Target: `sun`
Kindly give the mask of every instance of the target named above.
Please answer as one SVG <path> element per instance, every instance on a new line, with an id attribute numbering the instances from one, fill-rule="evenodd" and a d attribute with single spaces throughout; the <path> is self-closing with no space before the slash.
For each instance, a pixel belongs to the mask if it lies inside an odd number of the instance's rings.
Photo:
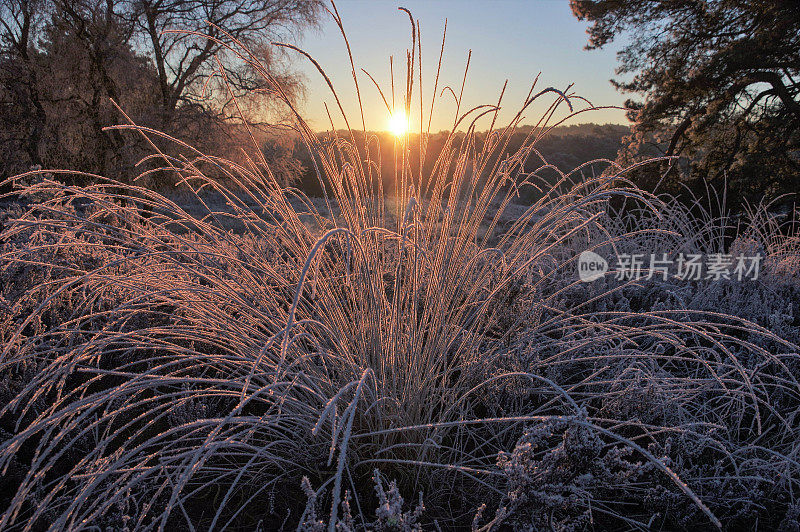
<path id="1" fill-rule="evenodd" d="M 409 129 L 408 119 L 405 114 L 401 111 L 397 111 L 390 116 L 389 123 L 389 131 L 397 137 L 402 137 L 406 135 Z"/>

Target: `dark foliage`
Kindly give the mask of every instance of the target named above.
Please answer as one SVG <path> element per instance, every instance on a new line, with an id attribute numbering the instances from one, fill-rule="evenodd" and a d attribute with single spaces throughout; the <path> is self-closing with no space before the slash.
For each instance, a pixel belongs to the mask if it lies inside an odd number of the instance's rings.
<path id="1" fill-rule="evenodd" d="M 590 21 L 588 49 L 601 47 L 623 33 L 630 42 L 619 55 L 618 75 L 634 74 L 630 81 L 613 81 L 619 90 L 643 96 L 641 101 L 629 101 L 630 117 L 636 123 L 626 157 L 657 153 L 685 156 L 687 164 L 675 165 L 666 184 L 674 186 L 679 180 L 690 180 L 694 189 L 703 190 L 703 179 L 719 185 L 726 179 L 734 201 L 758 201 L 763 197 L 774 198 L 783 193 L 796 192 L 800 186 L 800 5 L 796 0 L 754 0 L 621 2 L 614 0 L 571 0 L 572 11 L 579 19 Z M 651 177 L 643 183 L 653 186 L 657 180 Z"/>

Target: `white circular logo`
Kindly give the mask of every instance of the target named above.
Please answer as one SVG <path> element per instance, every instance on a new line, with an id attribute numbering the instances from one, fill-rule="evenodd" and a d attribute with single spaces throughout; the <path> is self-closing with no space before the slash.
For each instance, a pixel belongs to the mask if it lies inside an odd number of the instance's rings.
<path id="1" fill-rule="evenodd" d="M 588 250 L 581 253 L 578 258 L 578 274 L 581 281 L 586 282 L 591 282 L 600 278 L 608 271 L 609 267 L 607 261 L 599 255 Z"/>

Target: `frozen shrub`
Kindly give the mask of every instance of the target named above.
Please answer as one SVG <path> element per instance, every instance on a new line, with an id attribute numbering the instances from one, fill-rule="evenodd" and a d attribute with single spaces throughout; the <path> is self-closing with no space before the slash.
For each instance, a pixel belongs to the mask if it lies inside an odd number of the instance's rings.
<path id="1" fill-rule="evenodd" d="M 380 472 L 376 468 L 373 478 L 378 499 L 378 506 L 375 512 L 377 518 L 374 525 L 375 532 L 388 532 L 392 531 L 403 532 L 421 532 L 422 528 L 419 522 L 421 516 L 425 508 L 422 499 L 422 493 L 419 494 L 419 501 L 416 507 L 412 510 L 404 512 L 404 501 L 394 480 L 389 483 L 387 491 L 384 487 Z"/>
<path id="2" fill-rule="evenodd" d="M 620 496 L 614 486 L 638 484 L 652 469 L 651 465 L 630 461 L 631 449 L 619 445 L 607 446 L 591 428 L 585 425 L 585 419 L 575 418 L 566 420 L 554 419 L 544 421 L 525 430 L 511 453 L 500 453 L 498 465 L 507 480 L 507 495 L 503 502 L 507 515 L 507 520 L 516 529 L 541 529 L 551 527 L 557 530 L 582 530 L 595 521 L 592 511 L 608 512 L 604 502 Z"/>
<path id="3" fill-rule="evenodd" d="M 366 528 L 378 532 L 422 532 L 419 520 L 424 510 L 421 492 L 418 505 L 412 510 L 404 511 L 404 501 L 399 492 L 396 481 L 390 481 L 387 492 L 380 473 L 376 468 L 373 475 L 378 505 L 374 512 L 375 518 Z M 305 532 L 321 532 L 328 529 L 328 524 L 317 516 L 318 495 L 313 489 L 308 478 L 304 477 L 302 481 L 302 488 L 307 498 L 307 504 L 300 523 L 299 529 Z M 336 520 L 335 529 L 342 532 L 351 532 L 357 530 L 351 509 L 349 492 L 345 492 L 345 496 L 341 502 L 342 516 Z M 367 516 L 360 516 L 362 521 Z"/>

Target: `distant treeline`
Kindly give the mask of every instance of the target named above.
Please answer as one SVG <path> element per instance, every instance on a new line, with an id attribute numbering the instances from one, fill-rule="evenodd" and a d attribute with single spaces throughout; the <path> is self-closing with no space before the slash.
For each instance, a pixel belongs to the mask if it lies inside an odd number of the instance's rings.
<path id="1" fill-rule="evenodd" d="M 564 173 L 569 173 L 583 164 L 600 159 L 614 160 L 622 147 L 625 137 L 630 134 L 630 127 L 623 125 L 586 123 L 553 128 L 535 143 L 536 151 L 532 151 L 522 165 L 516 165 L 514 175 L 517 180 L 523 179 L 522 173 L 536 172 L 539 177 L 552 182 L 559 174 L 554 170 L 543 167 L 548 163 Z M 391 194 L 396 184 L 403 149 L 401 143 L 389 132 L 369 132 L 370 160 L 380 166 L 383 188 Z M 437 168 L 437 159 L 446 147 L 450 133 L 445 131 L 428 135 L 421 175 L 426 178 L 449 179 L 456 168 Z M 322 190 L 310 153 L 297 141 L 294 151 L 302 169 L 297 186 L 309 195 L 322 195 Z M 533 126 L 519 126 L 509 139 L 506 148 L 496 155 L 501 159 L 507 154 L 516 152 L 528 136 L 537 134 Z M 409 135 L 407 142 L 406 165 L 414 175 L 419 175 L 419 158 L 420 148 L 419 135 Z M 530 201 L 537 195 L 532 188 L 522 188 L 519 200 Z M 320 143 L 333 150 L 332 133 L 319 134 Z M 584 167 L 584 173 L 601 172 L 607 167 L 607 162 Z M 479 151 L 486 139 L 486 132 L 477 132 L 475 136 L 475 150 Z M 464 133 L 454 133 L 451 139 L 451 146 L 459 146 L 464 140 Z M 336 134 L 339 139 L 350 140 L 349 133 L 339 130 Z M 357 134 L 356 144 L 364 146 L 362 134 Z M 422 186 L 430 185 L 426 180 Z"/>

